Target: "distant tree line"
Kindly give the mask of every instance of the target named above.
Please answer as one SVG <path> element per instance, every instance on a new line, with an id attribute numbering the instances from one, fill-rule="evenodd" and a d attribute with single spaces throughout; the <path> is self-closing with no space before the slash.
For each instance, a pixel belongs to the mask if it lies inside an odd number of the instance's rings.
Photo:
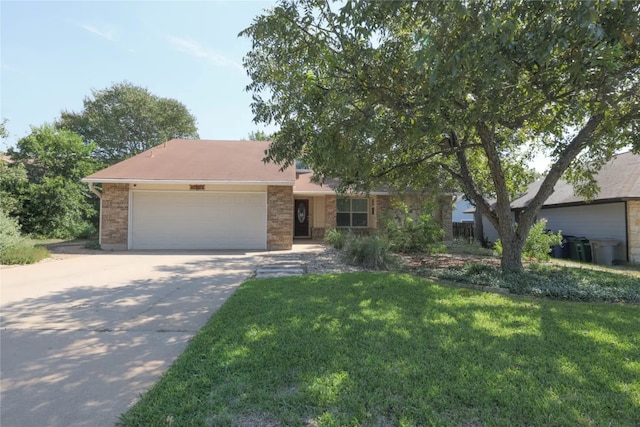
<path id="1" fill-rule="evenodd" d="M 96 232 L 98 206 L 97 199 L 80 180 L 98 169 L 109 166 L 173 138 L 193 139 L 199 137 L 195 118 L 184 105 L 175 99 L 163 98 L 150 93 L 147 89 L 123 81 L 103 90 L 92 90 L 92 94 L 84 99 L 82 111 L 62 111 L 61 116 L 55 123 L 32 127 L 30 134 L 18 140 L 16 147 L 10 148 L 0 162 L 0 215 L 18 220 L 22 233 L 44 237 L 68 238 L 75 237 L 88 237 Z M 5 119 L 1 122 L 0 135 L 4 141 L 9 137 Z"/>

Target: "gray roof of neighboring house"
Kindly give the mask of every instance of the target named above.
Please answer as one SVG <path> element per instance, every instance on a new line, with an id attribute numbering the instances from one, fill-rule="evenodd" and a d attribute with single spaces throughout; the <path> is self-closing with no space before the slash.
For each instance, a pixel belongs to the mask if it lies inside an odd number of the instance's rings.
<path id="1" fill-rule="evenodd" d="M 592 201 L 597 202 L 616 201 L 628 199 L 640 199 L 640 155 L 627 152 L 616 156 L 603 166 L 595 177 L 600 189 Z M 583 198 L 575 195 L 572 185 L 561 179 L 556 185 L 552 194 L 544 203 L 545 207 L 549 206 L 571 204 L 579 204 L 584 202 Z M 526 192 L 511 203 L 512 209 L 521 209 L 526 207 L 537 193 L 542 183 L 542 178 L 530 185 Z"/>

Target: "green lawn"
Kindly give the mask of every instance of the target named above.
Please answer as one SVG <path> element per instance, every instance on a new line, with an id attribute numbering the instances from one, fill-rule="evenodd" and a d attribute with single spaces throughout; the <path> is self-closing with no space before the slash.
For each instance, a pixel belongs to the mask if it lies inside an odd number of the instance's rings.
<path id="1" fill-rule="evenodd" d="M 164 377 L 120 420 L 125 426 L 232 426 L 323 425 L 332 426 L 394 426 L 398 425 L 487 426 L 640 426 L 640 306 L 553 301 L 505 296 L 443 286 L 410 275 L 360 273 L 246 281 L 199 333 Z"/>

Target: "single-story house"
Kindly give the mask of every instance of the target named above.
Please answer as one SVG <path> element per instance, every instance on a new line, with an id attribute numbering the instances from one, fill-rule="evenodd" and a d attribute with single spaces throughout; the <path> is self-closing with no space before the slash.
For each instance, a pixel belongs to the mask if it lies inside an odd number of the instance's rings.
<path id="1" fill-rule="evenodd" d="M 463 194 L 458 193 L 454 195 L 454 201 L 452 217 L 452 221 L 455 223 L 470 222 L 474 222 L 473 214 L 474 210 L 473 207 L 469 201 L 465 199 Z"/>
<path id="2" fill-rule="evenodd" d="M 589 202 L 574 194 L 573 186 L 562 179 L 557 183 L 552 194 L 545 202 L 538 215 L 538 219 L 547 218 L 547 228 L 553 231 L 562 231 L 563 235 L 585 237 L 590 240 L 611 239 L 619 243 L 614 247 L 614 260 L 640 262 L 640 156 L 628 152 L 617 155 L 604 165 L 595 177 L 600 190 L 593 200 Z M 517 220 L 520 211 L 526 208 L 533 198 L 543 181 L 538 180 L 528 187 L 526 192 L 512 202 L 511 207 Z M 483 218 L 484 235 L 491 241 L 498 240 L 498 233 L 487 219 Z"/>
<path id="3" fill-rule="evenodd" d="M 244 249 L 275 250 L 290 249 L 295 238 L 322 238 L 326 229 L 333 227 L 347 227 L 362 230 L 376 230 L 381 215 L 390 205 L 392 195 L 387 191 L 372 192 L 367 195 L 337 195 L 334 183 L 318 184 L 311 182 L 312 171 L 298 170 L 293 166 L 282 169 L 279 165 L 262 162 L 269 142 L 243 141 L 180 140 L 174 139 L 93 174 L 83 179 L 100 198 L 100 244 L 103 249 L 119 250 L 134 249 Z M 451 202 L 443 203 L 439 217 L 445 225 L 445 238 L 451 237 Z M 101 192 L 95 188 L 94 184 L 102 184 Z"/>

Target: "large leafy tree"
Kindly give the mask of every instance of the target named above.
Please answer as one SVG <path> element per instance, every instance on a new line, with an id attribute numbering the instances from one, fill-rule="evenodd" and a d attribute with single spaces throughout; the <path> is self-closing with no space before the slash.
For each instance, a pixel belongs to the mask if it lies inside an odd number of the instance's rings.
<path id="1" fill-rule="evenodd" d="M 270 140 L 270 137 L 265 131 L 261 130 L 258 130 L 254 131 L 250 131 L 248 135 L 248 139 L 251 141 L 266 141 Z"/>
<path id="2" fill-rule="evenodd" d="M 0 211 L 2 211 L 2 215 L 15 215 L 20 205 L 20 201 L 17 195 L 22 193 L 28 182 L 25 169 L 23 165 L 18 165 L 15 167 L 10 167 L 11 162 L 10 158 L 6 158 L 3 152 L 0 161 Z M 10 135 L 6 127 L 7 119 L 3 118 L 0 122 L 0 141 L 5 142 Z"/>
<path id="3" fill-rule="evenodd" d="M 57 127 L 69 129 L 82 136 L 85 142 L 96 145 L 95 157 L 107 164 L 112 164 L 139 153 L 172 138 L 198 138 L 196 119 L 183 104 L 174 99 L 159 97 L 151 93 L 145 88 L 139 87 L 123 81 L 103 90 L 93 90 L 91 96 L 85 98 L 82 111 L 78 112 L 63 111 Z"/>
<path id="4" fill-rule="evenodd" d="M 279 126 L 267 159 L 286 164 L 302 157 L 320 179 L 330 176 L 340 177 L 344 185 L 365 189 L 382 180 L 398 186 L 428 186 L 451 177 L 498 230 L 503 244 L 502 269 L 521 270 L 521 250 L 538 211 L 564 173 L 584 195 L 593 195 L 594 186 L 588 184 L 595 171 L 620 148 L 629 144 L 640 150 L 640 4 L 636 2 L 582 1 L 535 2 L 515 1 L 341 2 L 333 5 L 323 0 L 282 0 L 276 7 L 255 19 L 252 25 L 240 34 L 252 38 L 253 46 L 244 63 L 252 82 L 247 89 L 252 92 L 255 122 Z M 538 193 L 515 222 L 508 204 L 531 178 L 525 166 L 529 156 L 541 149 L 549 153 L 553 162 Z"/>
<path id="5" fill-rule="evenodd" d="M 91 155 L 95 147 L 84 143 L 80 136 L 68 130 L 54 128 L 51 124 L 38 127 L 33 127 L 31 133 L 17 142 L 17 146 L 8 151 L 13 163 L 4 166 L 0 190 L 10 196 L 13 204 L 6 206 L 7 211 L 17 217 L 24 232 L 38 235 L 54 237 L 74 237 L 88 225 L 88 221 L 95 212 L 90 202 L 91 195 L 85 185 L 80 183 L 80 179 L 96 170 L 96 164 Z"/>

